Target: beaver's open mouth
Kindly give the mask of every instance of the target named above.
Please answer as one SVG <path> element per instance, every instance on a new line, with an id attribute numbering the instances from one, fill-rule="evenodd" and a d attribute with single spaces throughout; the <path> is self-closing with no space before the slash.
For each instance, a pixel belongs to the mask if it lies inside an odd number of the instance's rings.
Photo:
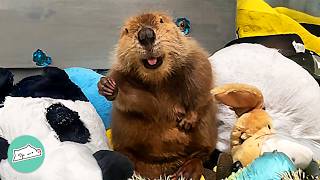
<path id="1" fill-rule="evenodd" d="M 142 59 L 142 61 L 144 65 L 147 69 L 155 69 L 162 65 L 163 61 L 163 56 L 159 56 L 161 57 L 151 57 L 147 59 Z"/>

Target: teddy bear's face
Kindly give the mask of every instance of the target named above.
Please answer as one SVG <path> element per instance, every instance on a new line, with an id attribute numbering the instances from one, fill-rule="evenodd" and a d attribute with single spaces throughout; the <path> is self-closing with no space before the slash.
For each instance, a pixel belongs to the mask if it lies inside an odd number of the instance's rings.
<path id="1" fill-rule="evenodd" d="M 270 116 L 264 110 L 260 109 L 255 109 L 251 111 L 242 115 L 237 121 L 231 135 L 231 151 L 234 161 L 239 161 L 245 166 L 247 165 L 260 155 L 262 145 L 264 141 L 269 135 L 273 133 L 272 125 Z"/>
<path id="2" fill-rule="evenodd" d="M 259 137 L 260 136 L 273 133 L 272 132 L 272 121 L 271 117 L 267 114 L 267 112 L 261 109 L 255 109 L 251 111 L 242 115 L 237 121 L 231 135 L 231 145 L 232 147 L 241 145 L 244 141 L 256 134 L 258 132 L 260 131 Z M 266 129 L 264 131 L 259 130 Z"/>

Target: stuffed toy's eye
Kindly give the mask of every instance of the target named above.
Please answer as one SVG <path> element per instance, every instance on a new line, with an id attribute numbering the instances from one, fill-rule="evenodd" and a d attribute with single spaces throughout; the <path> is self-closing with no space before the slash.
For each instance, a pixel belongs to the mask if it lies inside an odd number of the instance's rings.
<path id="1" fill-rule="evenodd" d="M 129 31 L 126 27 L 125 29 L 125 33 L 128 34 L 129 32 Z"/>
<path id="2" fill-rule="evenodd" d="M 180 22 L 179 27 L 184 28 L 185 26 L 184 22 L 182 22 L 184 21 Z"/>
<path id="3" fill-rule="evenodd" d="M 164 23 L 163 19 L 161 17 L 160 19 L 160 23 Z"/>
<path id="4" fill-rule="evenodd" d="M 190 31 L 191 26 L 190 21 L 190 20 L 184 17 L 179 17 L 181 18 L 177 18 L 175 22 L 177 26 L 184 35 L 188 35 Z"/>

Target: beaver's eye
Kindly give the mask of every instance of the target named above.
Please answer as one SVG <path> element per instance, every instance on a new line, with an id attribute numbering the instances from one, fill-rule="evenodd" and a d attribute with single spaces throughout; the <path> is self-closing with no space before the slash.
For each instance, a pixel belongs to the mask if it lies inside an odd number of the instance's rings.
<path id="1" fill-rule="evenodd" d="M 162 18 L 160 18 L 160 23 L 164 23 Z"/>
<path id="2" fill-rule="evenodd" d="M 125 33 L 128 34 L 129 32 L 127 28 L 125 28 Z"/>

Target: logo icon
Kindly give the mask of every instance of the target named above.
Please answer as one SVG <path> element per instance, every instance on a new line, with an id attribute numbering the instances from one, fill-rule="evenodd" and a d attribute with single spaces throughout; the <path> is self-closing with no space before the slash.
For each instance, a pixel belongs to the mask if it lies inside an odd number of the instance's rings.
<path id="1" fill-rule="evenodd" d="M 21 161 L 23 161 L 39 157 L 41 157 L 42 153 L 42 152 L 41 148 L 36 148 L 29 144 L 19 149 L 13 149 L 13 154 L 14 156 L 12 162 L 13 160 L 13 163 Z"/>
<path id="2" fill-rule="evenodd" d="M 45 157 L 45 153 L 44 148 L 41 142 L 37 139 L 35 137 L 26 135 L 27 136 L 20 136 L 13 140 L 9 147 L 8 152 L 8 160 L 13 169 L 14 169 L 19 172 L 25 173 L 29 173 L 34 171 L 38 169 L 41 165 L 43 162 Z"/>

